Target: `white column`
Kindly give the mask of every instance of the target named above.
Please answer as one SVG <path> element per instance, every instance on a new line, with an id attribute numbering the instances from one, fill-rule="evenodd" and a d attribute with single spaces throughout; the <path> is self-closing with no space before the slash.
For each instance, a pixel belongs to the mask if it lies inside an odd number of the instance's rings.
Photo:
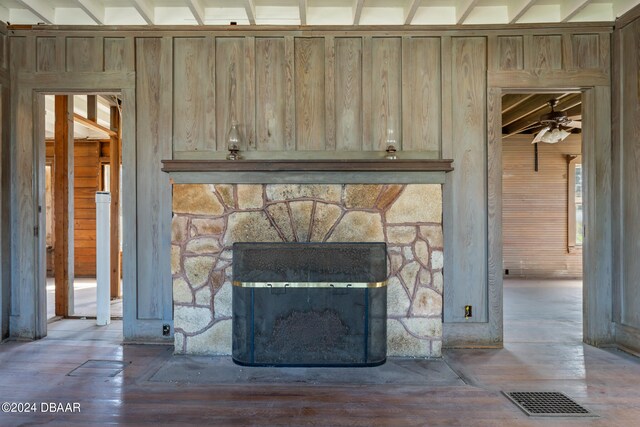
<path id="1" fill-rule="evenodd" d="M 111 197 L 109 192 L 96 192 L 96 267 L 97 293 L 96 297 L 97 317 L 96 324 L 100 326 L 108 325 L 110 322 L 110 225 L 110 207 Z"/>

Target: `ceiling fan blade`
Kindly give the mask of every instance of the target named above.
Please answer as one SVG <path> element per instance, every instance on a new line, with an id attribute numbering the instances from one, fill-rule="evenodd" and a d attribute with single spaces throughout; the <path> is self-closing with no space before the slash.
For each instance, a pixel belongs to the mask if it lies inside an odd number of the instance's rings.
<path id="1" fill-rule="evenodd" d="M 572 120 L 563 124 L 563 126 L 573 128 L 577 128 L 581 129 L 582 124 L 580 121 L 576 121 Z"/>
<path id="2" fill-rule="evenodd" d="M 540 142 L 545 133 L 546 133 L 550 130 L 549 126 L 547 126 L 541 130 L 540 131 L 533 140 L 532 143 L 533 144 Z"/>

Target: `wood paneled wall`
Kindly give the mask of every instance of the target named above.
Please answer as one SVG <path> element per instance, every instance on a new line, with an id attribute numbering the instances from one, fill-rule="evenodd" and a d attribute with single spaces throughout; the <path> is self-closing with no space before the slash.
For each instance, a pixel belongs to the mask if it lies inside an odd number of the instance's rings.
<path id="1" fill-rule="evenodd" d="M 568 252 L 568 164 L 567 155 L 579 155 L 581 151 L 581 140 L 579 135 L 572 135 L 559 144 L 539 144 L 539 167 L 537 173 L 534 168 L 534 148 L 531 142 L 533 135 L 524 135 L 520 134 L 503 140 L 502 152 L 503 176 L 502 204 L 503 208 L 503 252 L 504 262 L 505 278 L 582 278 L 582 250 Z"/>
<path id="2" fill-rule="evenodd" d="M 9 332 L 10 290 L 10 244 L 9 233 L 10 227 L 9 207 L 10 184 L 9 142 L 10 130 L 10 111 L 9 98 L 10 88 L 8 42 L 7 29 L 4 23 L 0 22 L 0 339 L 7 337 Z"/>
<path id="3" fill-rule="evenodd" d="M 74 250 L 74 269 L 75 277 L 95 277 L 96 271 L 96 212 L 95 195 L 96 191 L 102 191 L 101 179 L 101 156 L 108 155 L 109 141 L 104 141 L 80 139 L 75 141 L 74 146 Z M 53 141 L 46 141 L 46 160 L 53 160 Z M 54 271 L 52 265 L 48 270 Z"/>
<path id="4" fill-rule="evenodd" d="M 487 228 L 487 136 L 491 88 L 508 83 L 513 87 L 550 88 L 608 87 L 610 80 L 609 50 L 611 27 L 583 23 L 578 25 L 491 28 L 375 27 L 304 27 L 160 29 L 89 27 L 75 29 L 48 27 L 14 31 L 10 39 L 16 92 L 12 98 L 12 162 L 24 172 L 14 180 L 13 294 L 16 306 L 24 310 L 15 316 L 16 329 L 27 336 L 36 307 L 29 302 L 35 296 L 33 268 L 34 241 L 18 239 L 33 230 L 32 165 L 36 152 L 26 146 L 33 135 L 34 93 L 72 90 L 120 91 L 124 95 L 123 161 L 124 179 L 125 335 L 127 339 L 159 340 L 163 324 L 172 322 L 172 295 L 169 256 L 171 209 L 171 187 L 167 176 L 160 171 L 160 159 L 205 158 L 226 150 L 225 140 L 230 125 L 237 120 L 245 138 L 245 151 L 308 151 L 383 150 L 391 136 L 401 150 L 421 151 L 426 156 L 453 158 L 455 170 L 444 185 L 445 239 L 445 322 L 486 323 L 489 319 Z M 464 319 L 464 304 L 473 304 L 476 317 Z"/>
<path id="5" fill-rule="evenodd" d="M 620 26 L 614 34 L 614 59 L 613 136 L 614 148 L 613 152 L 614 172 L 614 212 L 618 212 L 614 219 L 614 319 L 616 323 L 616 341 L 621 345 L 640 354 L 640 265 L 638 261 L 640 254 L 640 191 L 640 114 L 640 7 L 636 7 L 628 16 L 621 19 Z"/>

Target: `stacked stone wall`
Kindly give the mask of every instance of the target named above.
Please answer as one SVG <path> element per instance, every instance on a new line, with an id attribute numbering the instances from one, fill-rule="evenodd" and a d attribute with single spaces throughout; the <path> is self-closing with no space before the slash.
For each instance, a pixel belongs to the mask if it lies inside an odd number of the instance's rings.
<path id="1" fill-rule="evenodd" d="M 442 331 L 443 251 L 441 186 L 429 184 L 398 185 L 243 185 L 177 184 L 173 186 L 172 263 L 174 304 L 175 353 L 183 354 L 231 354 L 231 279 L 232 243 L 237 242 L 386 242 L 388 246 L 388 356 L 440 357 L 441 353 Z"/>

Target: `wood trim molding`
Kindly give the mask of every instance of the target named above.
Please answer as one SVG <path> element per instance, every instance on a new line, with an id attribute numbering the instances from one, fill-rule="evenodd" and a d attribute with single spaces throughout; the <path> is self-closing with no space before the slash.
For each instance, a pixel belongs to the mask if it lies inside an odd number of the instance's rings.
<path id="1" fill-rule="evenodd" d="M 407 159 L 397 159 L 393 160 L 381 159 L 345 159 L 321 160 L 306 159 L 302 160 L 241 160 L 237 161 L 223 160 L 162 160 L 163 166 L 162 171 L 167 172 L 272 172 L 449 172 L 453 170 L 451 159 L 427 159 L 423 160 Z"/>
<path id="2" fill-rule="evenodd" d="M 640 5 L 637 5 L 615 20 L 615 30 L 623 29 L 622 28 L 640 18 Z"/>

